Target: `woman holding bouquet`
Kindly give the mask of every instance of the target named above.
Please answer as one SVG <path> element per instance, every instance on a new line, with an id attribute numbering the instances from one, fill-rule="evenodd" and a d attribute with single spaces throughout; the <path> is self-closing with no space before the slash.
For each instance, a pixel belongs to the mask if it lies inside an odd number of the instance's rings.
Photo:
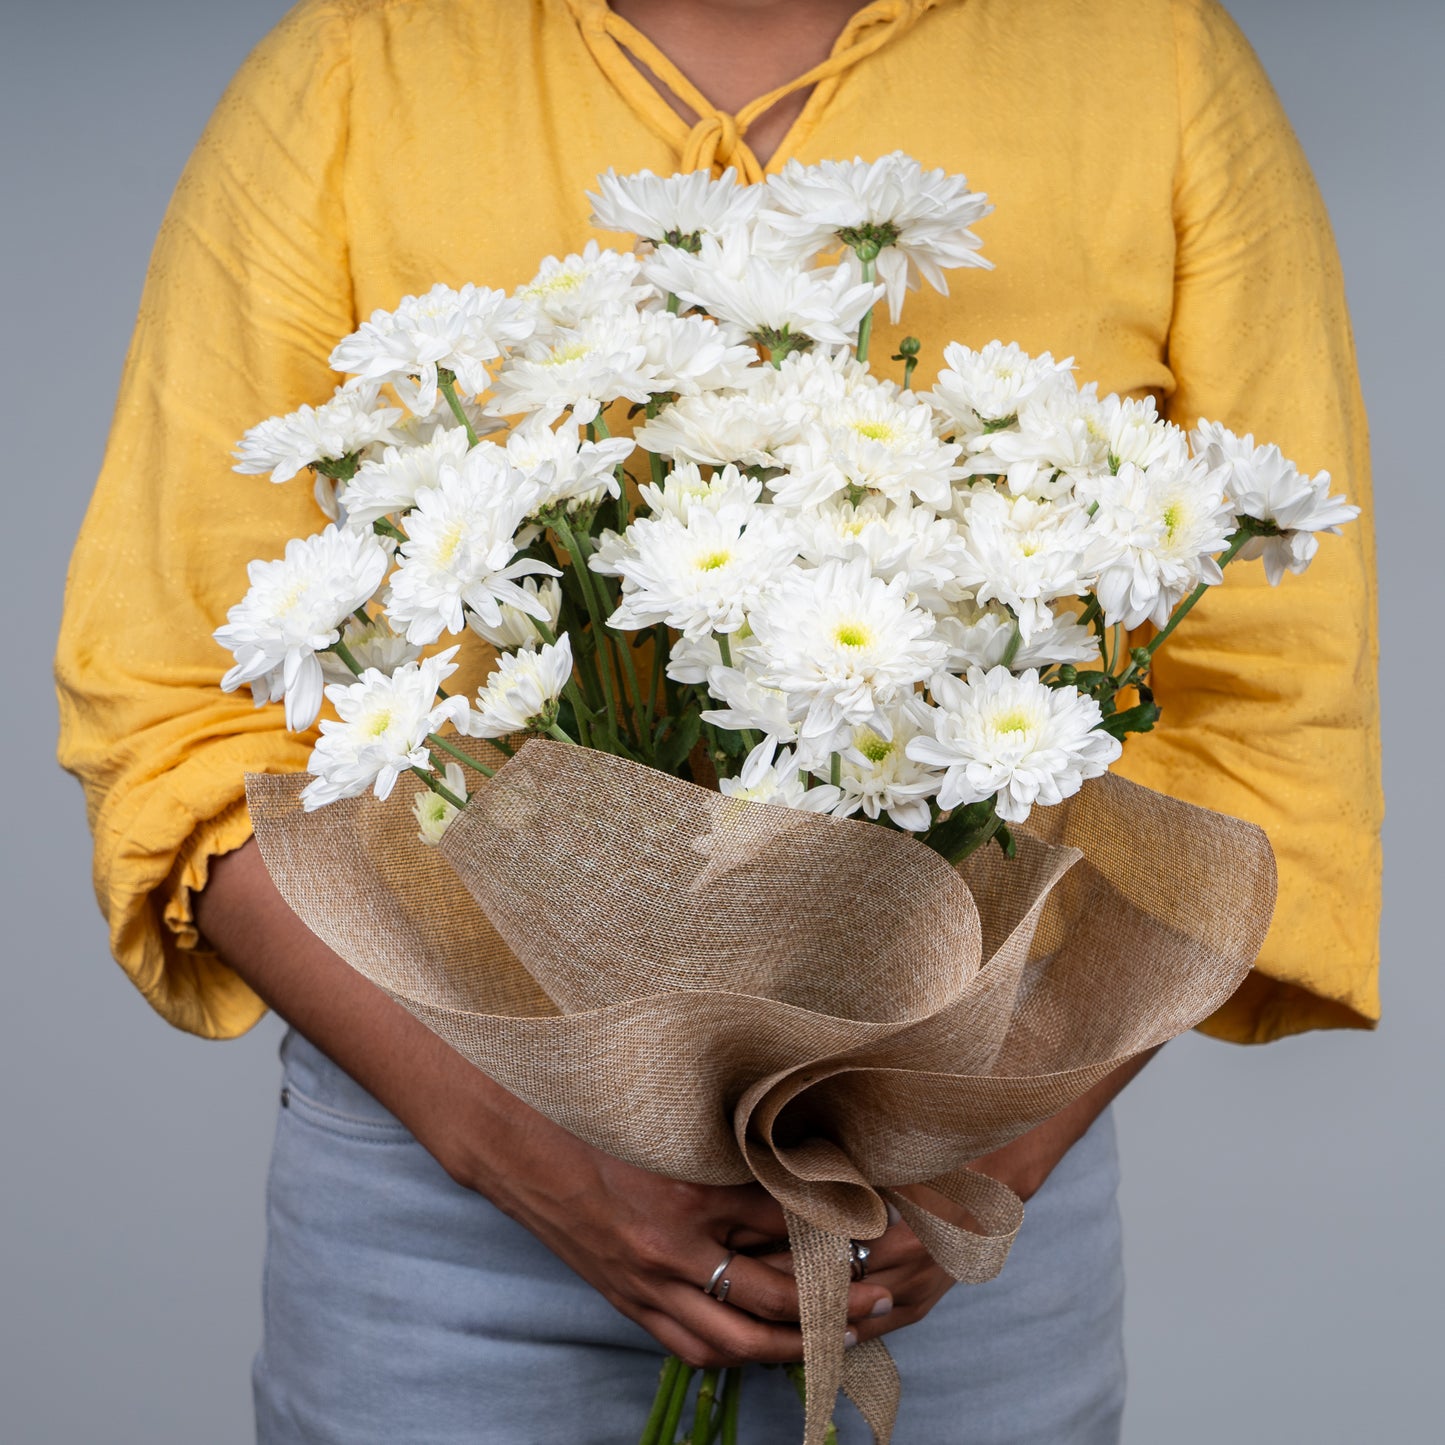
<path id="1" fill-rule="evenodd" d="M 925 357 L 953 337 L 1069 354 L 1108 390 L 1155 397 L 1184 426 L 1205 415 L 1268 437 L 1367 500 L 1366 438 L 1338 269 L 1319 197 L 1256 60 L 1214 0 L 1020 7 L 988 0 L 537 0 L 307 0 L 257 49 L 227 93 L 181 182 L 157 247 L 102 479 L 75 557 L 58 667 L 63 705 L 62 759 L 87 785 L 115 954 L 163 1017 L 208 1037 L 240 1034 L 270 1005 L 292 1024 L 270 1193 L 265 1340 L 254 1371 L 262 1442 L 631 1440 L 647 1414 L 662 1349 L 699 1364 L 796 1361 L 802 1351 L 780 1212 L 760 1189 L 683 1186 L 600 1155 L 513 1100 L 331 953 L 285 908 L 250 842 L 242 774 L 303 768 L 310 744 L 216 685 L 216 628 L 246 561 L 317 525 L 301 492 L 256 493 L 229 477 L 229 448 L 252 419 L 331 392 L 325 356 L 362 316 L 439 280 L 513 286 L 590 238 L 585 194 L 600 171 L 734 169 L 754 183 L 786 162 L 906 151 L 990 191 L 989 271 L 909 302 Z M 1257 970 L 1207 1031 L 1243 1043 L 1374 1020 L 1375 914 L 1359 887 L 1377 874 L 1378 798 L 1369 533 L 1359 528 L 1283 593 L 1237 569 L 1155 670 L 1164 723 L 1130 748 L 1125 770 L 1138 782 L 1264 825 L 1281 861 L 1281 906 Z M 880 1241 L 848 1304 L 852 1339 L 888 1334 L 905 1380 L 899 1441 L 1105 1442 L 1117 1439 L 1122 1400 L 1121 1281 L 1110 1102 L 1139 1062 L 979 1165 L 1032 1201 L 1009 1267 L 991 1285 L 955 1289 L 900 1221 Z M 800 1433 L 779 1374 L 753 1372 L 743 1438 L 783 1442 Z M 889 356 L 902 338 L 879 316 L 873 354 Z M 722 1263 L 731 1282 L 725 1303 L 705 1292 Z"/>

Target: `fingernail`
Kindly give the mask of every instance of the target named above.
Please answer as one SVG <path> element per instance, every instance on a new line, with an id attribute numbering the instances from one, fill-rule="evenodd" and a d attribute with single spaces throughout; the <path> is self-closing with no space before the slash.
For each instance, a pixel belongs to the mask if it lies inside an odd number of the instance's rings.
<path id="1" fill-rule="evenodd" d="M 856 1332 L 851 1329 L 847 1329 L 844 1335 L 844 1345 L 845 1349 L 852 1349 L 858 1342 L 858 1338 Z"/>
<path id="2" fill-rule="evenodd" d="M 900 1212 L 893 1203 L 890 1201 L 886 1203 L 886 1214 L 889 1225 L 894 1225 L 902 1221 L 902 1216 Z"/>
<path id="3" fill-rule="evenodd" d="M 894 1307 L 892 1297 L 884 1296 L 877 1301 L 870 1311 L 870 1315 L 875 1318 L 888 1315 Z"/>

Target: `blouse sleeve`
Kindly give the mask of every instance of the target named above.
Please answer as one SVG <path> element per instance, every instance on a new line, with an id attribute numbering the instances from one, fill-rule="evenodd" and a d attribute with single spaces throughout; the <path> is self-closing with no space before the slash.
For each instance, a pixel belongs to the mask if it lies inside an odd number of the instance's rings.
<path id="1" fill-rule="evenodd" d="M 223 694 L 217 683 L 229 660 L 210 635 L 245 592 L 247 561 L 279 555 L 286 538 L 319 530 L 325 522 L 305 489 L 232 474 L 230 450 L 246 428 L 268 415 L 327 398 L 335 382 L 326 365 L 330 349 L 354 324 L 346 242 L 343 177 L 349 85 L 345 22 L 339 2 L 299 5 L 247 60 L 217 108 L 176 189 L 153 254 L 100 477 L 71 562 L 57 660 L 61 726 L 59 760 L 83 782 L 95 842 L 94 881 L 116 958 L 157 1011 L 179 1027 L 214 1038 L 240 1033 L 262 1015 L 262 1004 L 198 937 L 190 904 L 213 856 L 239 846 L 250 832 L 243 796 L 244 772 L 304 769 L 312 739 L 285 733 L 279 705 L 253 709 L 249 693 Z"/>
<path id="2" fill-rule="evenodd" d="M 1338 491 L 1365 510 L 1339 537 L 1325 536 L 1311 569 L 1271 589 L 1258 562 L 1235 564 L 1159 654 L 1155 681 L 1165 717 L 1129 770 L 1140 782 L 1264 826 L 1279 860 L 1280 891 L 1273 926 L 1253 976 L 1205 1031 L 1239 1042 L 1260 1042 L 1312 1028 L 1371 1025 L 1378 1017 L 1379 830 L 1382 813 L 1378 731 L 1376 610 L 1367 430 L 1341 276 L 1328 217 L 1296 138 L 1254 53 L 1215 0 L 1175 0 L 1181 138 L 1175 184 L 1176 289 L 1167 360 L 1176 382 L 1167 412 L 1185 428 L 1206 417 L 1275 444 L 1308 473 L 1327 468 Z"/>

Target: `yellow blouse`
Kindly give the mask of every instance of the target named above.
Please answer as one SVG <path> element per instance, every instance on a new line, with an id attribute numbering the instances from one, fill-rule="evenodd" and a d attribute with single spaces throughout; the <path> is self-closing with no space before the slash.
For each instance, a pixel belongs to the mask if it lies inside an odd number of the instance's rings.
<path id="1" fill-rule="evenodd" d="M 245 589 L 245 564 L 322 525 L 307 487 L 233 475 L 228 451 L 249 424 L 330 394 L 329 349 L 365 315 L 439 281 L 512 287 L 530 277 L 543 254 L 577 251 L 590 235 L 586 191 L 600 171 L 734 163 L 756 178 L 743 115 L 721 116 L 600 0 L 303 0 L 249 58 L 221 101 L 177 188 L 156 245 L 101 476 L 73 558 L 58 657 L 62 763 L 84 781 L 96 843 L 94 878 L 117 958 L 155 1009 L 177 1026 L 217 1038 L 246 1030 L 264 1006 L 197 936 L 191 904 L 213 858 L 247 839 L 242 773 L 304 768 L 311 739 L 285 733 L 280 710 L 218 689 L 227 658 L 210 635 Z M 1342 286 L 1326 214 L 1286 118 L 1247 43 L 1213 0 L 875 0 L 852 19 L 771 165 L 906 150 L 926 164 L 964 172 L 998 207 L 979 227 L 996 270 L 955 272 L 950 296 L 912 295 L 904 322 L 926 345 L 919 383 L 929 385 L 945 341 L 1003 339 L 1077 358 L 1078 375 L 1125 394 L 1155 393 L 1183 426 L 1203 415 L 1277 443 L 1305 469 L 1328 468 L 1352 501 L 1369 504 L 1367 437 Z M 1161 726 L 1129 744 L 1120 770 L 1151 787 L 1263 824 L 1278 854 L 1282 886 L 1273 929 L 1254 976 L 1206 1030 L 1241 1042 L 1376 1020 L 1379 786 L 1371 532 L 1367 518 L 1324 542 L 1312 570 L 1271 590 L 1258 563 L 1235 565 L 1160 655 Z M 690 129 L 637 71 L 629 49 L 702 115 Z M 898 338 L 881 315 L 874 353 L 886 359 Z"/>

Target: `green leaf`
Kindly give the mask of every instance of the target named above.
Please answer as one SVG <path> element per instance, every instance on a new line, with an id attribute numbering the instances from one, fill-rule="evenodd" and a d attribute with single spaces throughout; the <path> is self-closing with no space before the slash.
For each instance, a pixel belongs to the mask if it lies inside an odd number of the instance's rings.
<path id="1" fill-rule="evenodd" d="M 655 750 L 656 765 L 667 773 L 676 773 L 700 738 L 701 722 L 699 712 L 690 709 L 678 718 L 665 718 L 659 726 Z"/>

